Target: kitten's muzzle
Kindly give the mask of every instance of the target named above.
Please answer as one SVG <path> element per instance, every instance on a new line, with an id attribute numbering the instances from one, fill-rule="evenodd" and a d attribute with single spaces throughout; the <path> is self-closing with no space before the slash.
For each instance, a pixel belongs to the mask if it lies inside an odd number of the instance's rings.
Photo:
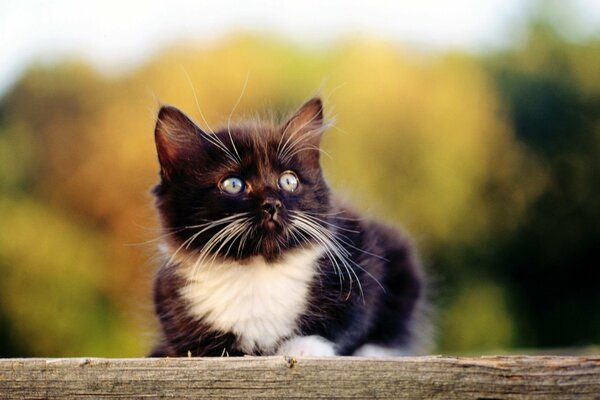
<path id="1" fill-rule="evenodd" d="M 267 199 L 262 203 L 262 207 L 263 213 L 270 215 L 271 217 L 275 217 L 282 205 L 281 201 L 280 201 L 276 199 Z"/>
<path id="2" fill-rule="evenodd" d="M 281 209 L 282 205 L 281 201 L 274 199 L 266 199 L 262 204 L 263 218 L 263 222 L 265 227 L 271 230 L 275 229 L 279 222 L 279 216 L 278 211 Z"/>

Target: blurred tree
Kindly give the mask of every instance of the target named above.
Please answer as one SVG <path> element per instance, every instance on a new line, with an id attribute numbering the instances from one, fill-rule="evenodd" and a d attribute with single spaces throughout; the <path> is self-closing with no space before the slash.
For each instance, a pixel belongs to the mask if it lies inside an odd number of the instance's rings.
<path id="1" fill-rule="evenodd" d="M 103 272 L 107 264 L 113 261 L 108 256 L 105 238 L 79 224 L 75 224 L 49 207 L 26 198 L 18 197 L 10 198 L 3 196 L 0 200 L 0 218 L 4 224 L 0 234 L 0 272 L 3 278 L 0 283 L 0 290 L 3 299 L 0 310 L 4 327 L 0 351 L 3 356 L 75 356 L 85 354 L 100 356 L 134 355 L 140 352 L 139 342 L 133 334 L 133 329 L 118 311 L 116 304 L 108 298 L 104 287 L 107 276 Z"/>
<path id="2" fill-rule="evenodd" d="M 514 309 L 522 326 L 520 344 L 531 346 L 566 346 L 600 342 L 600 292 L 597 287 L 600 277 L 600 135 L 600 89 L 597 78 L 600 67 L 600 41 L 592 41 L 574 45 L 562 39 L 552 27 L 542 20 L 532 24 L 528 38 L 521 47 L 498 55 L 490 60 L 490 69 L 495 77 L 509 113 L 514 122 L 516 134 L 536 155 L 544 166 L 548 179 L 548 185 L 528 210 L 518 229 L 498 251 L 513 298 Z"/>
<path id="3" fill-rule="evenodd" d="M 111 187 L 114 198 L 119 196 L 118 187 L 110 185 L 121 170 L 95 169 L 92 176 L 81 178 L 89 169 L 89 163 L 97 163 L 99 136 L 104 133 L 98 129 L 98 120 L 110 104 L 112 86 L 90 68 L 80 63 L 67 63 L 56 66 L 31 68 L 3 100 L 0 109 L 0 153 L 7 156 L 1 158 L 0 213 L 4 226 L 0 240 L 0 268 L 3 272 L 1 318 L 8 330 L 1 335 L 5 341 L 0 344 L 0 355 L 139 355 L 146 345 L 135 337 L 140 335 L 140 328 L 132 322 L 141 318 L 127 318 L 136 311 L 132 305 L 140 293 L 131 295 L 131 287 L 151 273 L 139 273 L 144 269 L 139 260 L 148 256 L 135 255 L 139 262 L 129 264 L 125 255 L 133 253 L 125 247 L 129 242 L 115 234 L 115 223 L 110 216 L 132 201 L 125 199 L 119 204 L 109 204 L 99 196 L 102 185 Z"/>

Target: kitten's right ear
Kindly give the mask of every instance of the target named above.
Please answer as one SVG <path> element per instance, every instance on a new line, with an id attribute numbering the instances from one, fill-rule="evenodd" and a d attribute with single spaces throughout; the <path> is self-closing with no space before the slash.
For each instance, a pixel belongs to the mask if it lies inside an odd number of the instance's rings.
<path id="1" fill-rule="evenodd" d="M 159 110 L 155 128 L 155 139 L 158 157 L 161 167 L 161 176 L 165 179 L 170 179 L 173 175 L 178 165 L 187 158 L 197 148 L 200 141 L 200 135 L 204 133 L 194 122 L 181 111 L 175 107 L 165 105 Z"/>

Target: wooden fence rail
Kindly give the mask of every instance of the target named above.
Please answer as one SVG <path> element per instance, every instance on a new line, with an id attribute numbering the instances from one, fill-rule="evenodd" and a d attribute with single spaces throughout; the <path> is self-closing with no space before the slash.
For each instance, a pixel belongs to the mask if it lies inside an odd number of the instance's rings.
<path id="1" fill-rule="evenodd" d="M 600 399 L 600 357 L 504 356 L 465 358 L 431 356 L 377 359 L 343 357 L 321 358 L 251 357 L 236 358 L 130 359 L 79 358 L 61 359 L 0 359 L 0 398 L 30 399 L 51 398 L 207 398 L 336 399 L 377 398 L 400 399 L 519 399 L 527 398 L 578 399 Z"/>

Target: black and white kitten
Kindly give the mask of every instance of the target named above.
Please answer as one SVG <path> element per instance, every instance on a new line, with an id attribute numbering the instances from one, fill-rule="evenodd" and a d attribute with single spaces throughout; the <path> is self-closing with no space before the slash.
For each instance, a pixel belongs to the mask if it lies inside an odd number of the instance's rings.
<path id="1" fill-rule="evenodd" d="M 338 202 L 327 186 L 320 167 L 320 140 L 325 127 L 321 99 L 313 98 L 281 127 L 264 121 L 231 126 L 216 132 L 205 132 L 175 107 L 163 106 L 160 110 L 155 130 L 161 181 L 155 188 L 156 203 L 166 237 L 161 249 L 165 260 L 156 277 L 154 295 L 156 312 L 162 325 L 163 340 L 150 356 L 212 356 L 271 355 L 275 354 L 324 356 L 341 355 L 376 356 L 414 354 L 425 333 L 415 328 L 423 301 L 424 279 L 410 242 L 400 232 L 376 222 L 361 218 Z"/>

